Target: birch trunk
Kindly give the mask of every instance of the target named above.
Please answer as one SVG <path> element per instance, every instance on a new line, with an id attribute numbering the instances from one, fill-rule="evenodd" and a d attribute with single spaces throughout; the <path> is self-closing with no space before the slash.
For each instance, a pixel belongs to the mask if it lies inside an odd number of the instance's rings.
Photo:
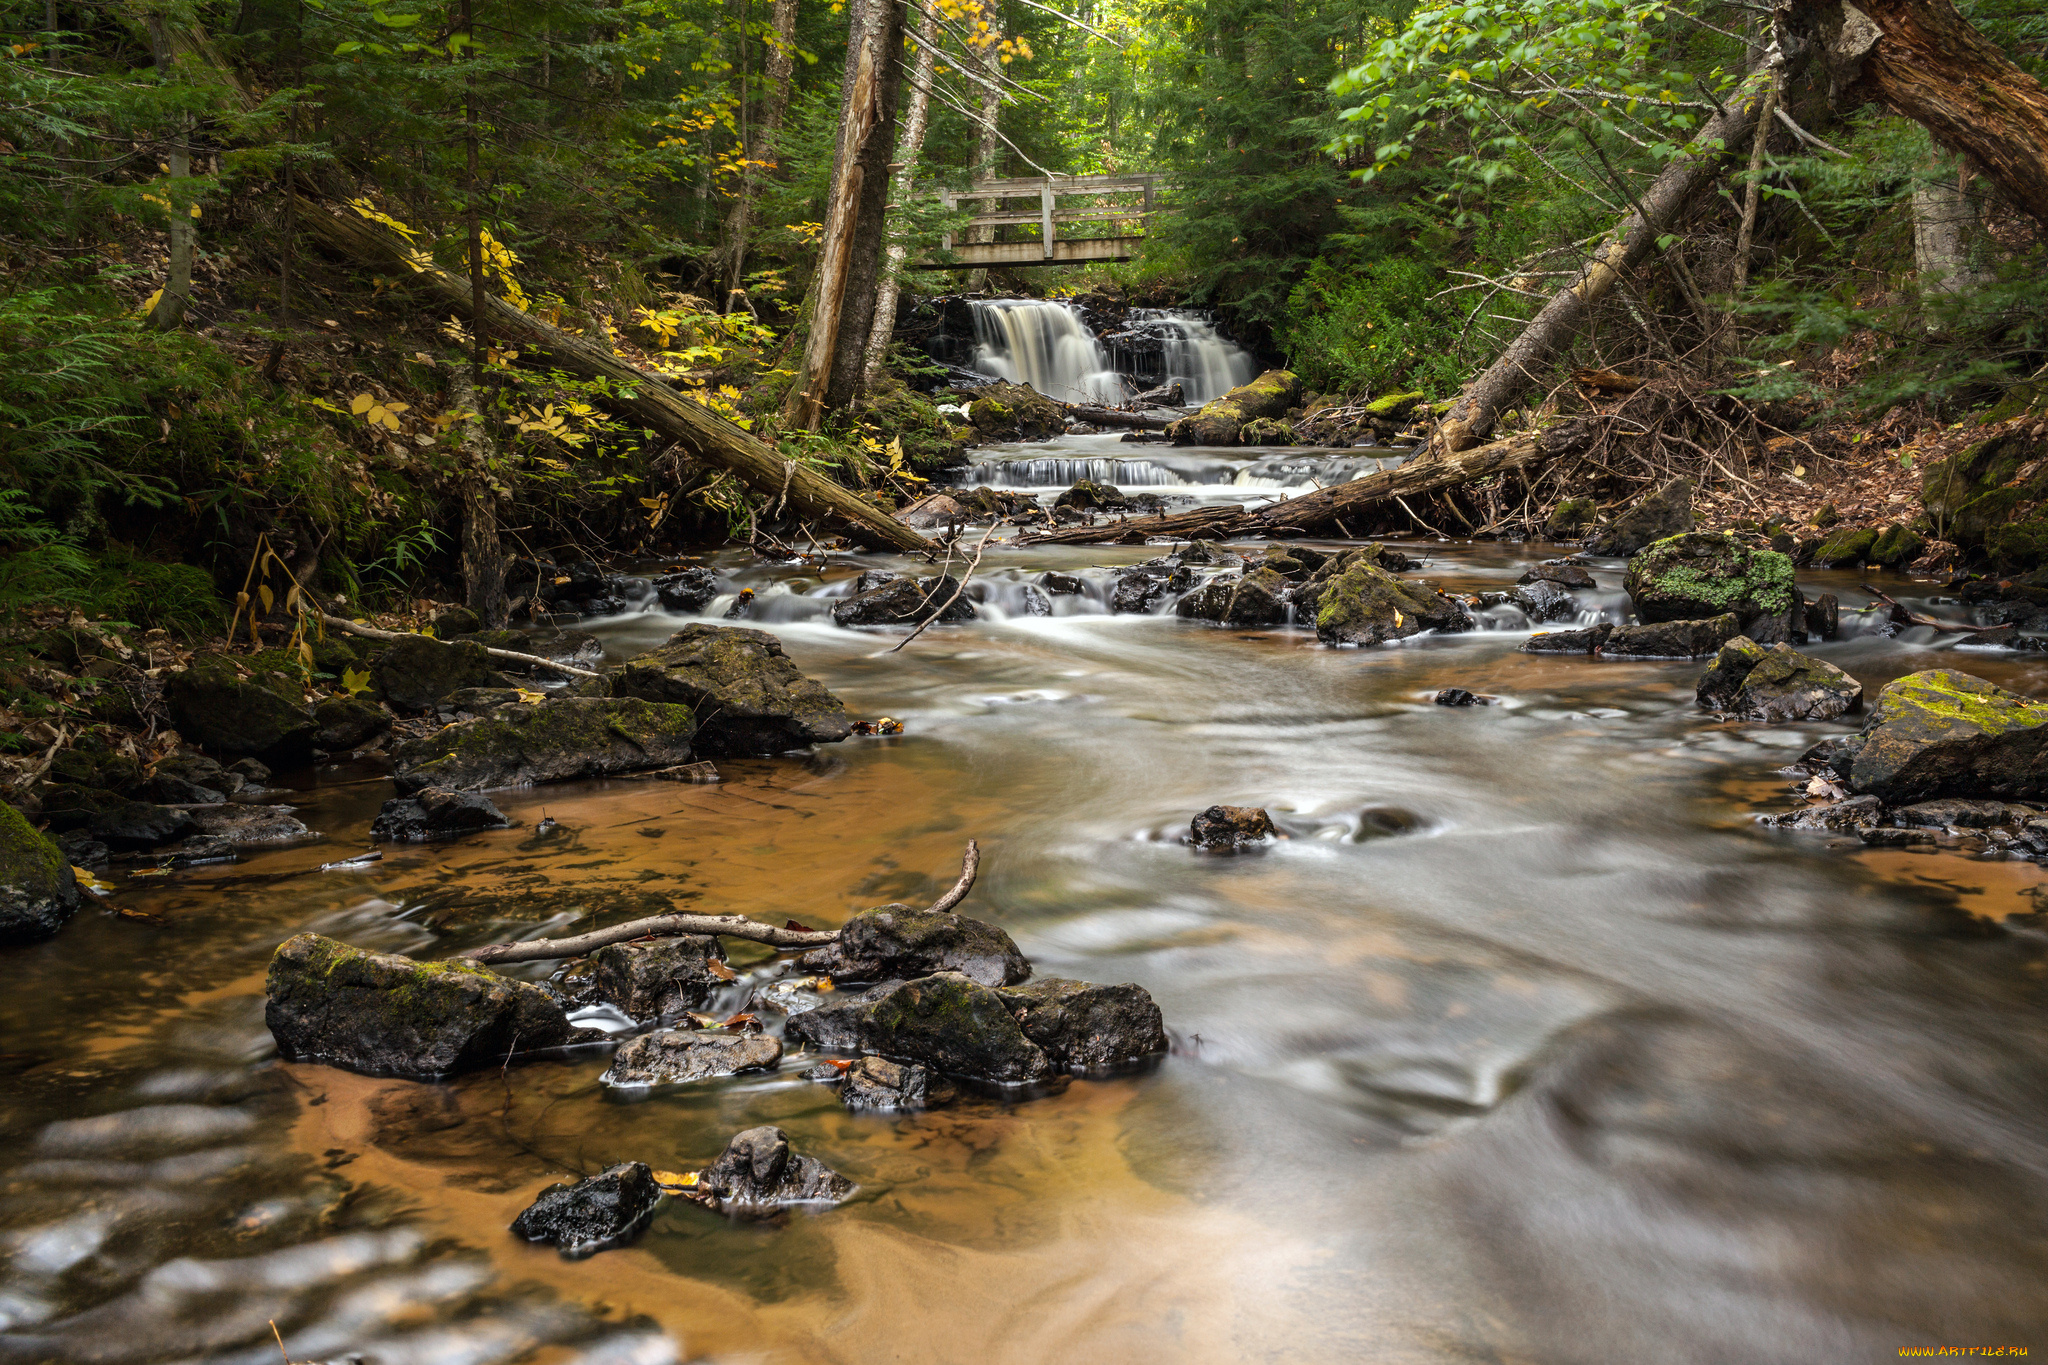
<path id="1" fill-rule="evenodd" d="M 917 35 L 919 39 L 911 83 L 910 103 L 903 122 L 898 153 L 903 168 L 896 175 L 895 192 L 899 201 L 910 195 L 928 123 L 931 84 L 934 78 L 939 35 L 936 5 L 928 5 L 921 13 Z M 888 247 L 867 344 L 861 387 L 870 389 L 879 382 L 893 335 L 903 267 L 907 257 L 907 244 L 892 240 Z"/>
<path id="2" fill-rule="evenodd" d="M 774 0 L 770 17 L 773 34 L 764 62 L 765 99 L 746 151 L 747 166 L 743 169 L 739 192 L 726 227 L 727 292 L 724 311 L 733 311 L 736 301 L 744 299 L 744 269 L 749 235 L 753 221 L 753 203 L 768 156 L 772 153 L 788 105 L 795 53 L 794 37 L 797 11 L 797 0 Z"/>

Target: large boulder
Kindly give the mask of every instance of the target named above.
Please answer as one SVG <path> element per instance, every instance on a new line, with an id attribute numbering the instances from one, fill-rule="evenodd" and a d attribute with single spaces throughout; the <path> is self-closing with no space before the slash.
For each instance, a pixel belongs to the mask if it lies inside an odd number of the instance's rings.
<path id="1" fill-rule="evenodd" d="M 435 787 L 423 787 L 408 797 L 393 797 L 382 806 L 370 829 L 372 840 L 411 842 L 448 838 L 479 831 L 509 828 L 511 821 L 491 802 L 478 792 L 457 792 Z"/>
<path id="2" fill-rule="evenodd" d="M 975 618 L 975 609 L 963 591 L 955 596 L 961 585 L 951 574 L 928 576 L 922 579 L 896 578 L 842 599 L 831 608 L 834 623 L 843 627 L 919 624 L 936 615 L 941 622 Z"/>
<path id="3" fill-rule="evenodd" d="M 1059 405 L 1028 385 L 997 381 L 976 388 L 968 407 L 968 419 L 981 439 L 988 441 L 1038 440 L 1060 435 L 1066 428 L 1066 414 Z"/>
<path id="4" fill-rule="evenodd" d="M 790 1204 L 839 1203 L 850 1197 L 857 1187 L 816 1159 L 793 1151 L 785 1131 L 775 1126 L 762 1126 L 736 1133 L 718 1160 L 699 1174 L 697 1187 L 724 1209 L 737 1212 L 771 1209 Z"/>
<path id="5" fill-rule="evenodd" d="M 1423 586 L 1398 580 L 1375 564 L 1360 557 L 1323 588 L 1316 607 L 1317 636 L 1328 644 L 1372 645 L 1433 630 L 1449 633 L 1470 630 L 1474 621 L 1468 608 L 1461 602 Z"/>
<path id="6" fill-rule="evenodd" d="M 923 976 L 942 971 L 955 972 L 991 988 L 1029 979 L 1031 966 L 1010 936 L 999 927 L 955 913 L 916 909 L 900 904 L 870 909 L 849 919 L 834 943 L 805 955 L 801 964 L 805 970 L 855 981 L 882 981 Z"/>
<path id="7" fill-rule="evenodd" d="M 557 697 L 539 702 L 499 706 L 488 715 L 448 725 L 430 735 L 401 744 L 394 753 L 394 781 L 403 794 L 434 786 L 455 790 L 478 790 L 529 785 L 674 766 L 689 761 L 695 726 L 694 712 L 686 705 L 653 703 L 635 698 Z"/>
<path id="8" fill-rule="evenodd" d="M 1631 556 L 1657 541 L 1692 531 L 1695 524 L 1691 507 L 1693 487 L 1688 479 L 1678 479 L 1646 496 L 1621 514 L 1595 537 L 1591 550 L 1600 555 Z"/>
<path id="9" fill-rule="evenodd" d="M 774 1069 L 782 1055 L 782 1043 L 768 1034 L 671 1029 L 662 1029 L 643 1034 L 621 1046 L 600 1081 L 608 1087 L 641 1088 L 698 1081 L 753 1071 Z"/>
<path id="10" fill-rule="evenodd" d="M 557 1184 L 544 1191 L 511 1225 L 511 1231 L 528 1241 L 555 1245 L 565 1257 L 578 1258 L 627 1241 L 646 1225 L 663 1195 L 648 1165 L 629 1161 L 577 1182 Z"/>
<path id="11" fill-rule="evenodd" d="M 161 805 L 131 800 L 101 789 L 63 785 L 45 786 L 42 796 L 43 815 L 52 829 L 61 832 L 82 830 L 114 851 L 141 851 L 200 832 L 191 812 Z"/>
<path id="12" fill-rule="evenodd" d="M 164 696 L 175 726 L 184 739 L 220 753 L 261 756 L 272 761 L 295 762 L 309 758 L 318 727 L 305 703 L 300 685 L 279 672 L 243 670 L 228 656 L 203 656 L 165 681 Z"/>
<path id="13" fill-rule="evenodd" d="M 1000 992 L 1026 1036 L 1042 1048 L 1057 1069 L 1076 1072 L 1101 1072 L 1127 1066 L 1168 1050 L 1161 1011 L 1146 990 L 1134 984 L 1102 985 L 1060 978 L 1044 978 L 1024 986 L 1008 988 Z"/>
<path id="14" fill-rule="evenodd" d="M 718 583 L 715 571 L 708 567 L 695 567 L 654 579 L 653 586 L 664 610 L 688 614 L 699 614 L 718 594 Z"/>
<path id="15" fill-rule="evenodd" d="M 1052 1074 L 1052 1064 L 1045 1051 L 1025 1035 L 999 993 L 958 973 L 945 972 L 915 980 L 885 984 L 844 1003 L 821 1007 L 790 1018 L 787 1036 L 821 1049 L 880 1055 L 894 1060 L 920 1062 L 948 1074 L 1008 1084 L 1035 1082 Z"/>
<path id="16" fill-rule="evenodd" d="M 1243 426 L 1258 418 L 1280 418 L 1301 402 L 1301 383 L 1292 372 L 1273 369 L 1206 405 L 1197 413 L 1169 424 L 1165 433 L 1175 445 L 1230 446 L 1240 445 Z"/>
<path id="17" fill-rule="evenodd" d="M 2022 425 L 2009 428 L 1952 456 L 1921 466 L 1921 494 L 1930 522 L 1941 529 L 1941 537 L 1970 553 L 1981 553 L 2002 570 L 2025 570 L 2041 563 L 2048 540 L 2048 517 L 2041 516 L 2043 502 L 2048 502 L 2048 460 L 2043 460 L 2043 442 Z"/>
<path id="18" fill-rule="evenodd" d="M 1774 551 L 1753 549 L 1733 534 L 1722 533 L 1688 533 L 1654 542 L 1630 560 L 1624 584 L 1640 621 L 1647 623 L 1713 618 L 1732 611 L 1746 633 L 1769 643 L 1783 638 L 1799 602 L 1791 559 Z M 1770 627 L 1762 636 L 1758 627 Z"/>
<path id="19" fill-rule="evenodd" d="M 700 720 L 692 746 L 699 755 L 713 758 L 772 754 L 845 739 L 852 731 L 843 703 L 820 684 L 800 673 L 774 635 L 755 629 L 694 624 L 672 635 L 664 646 L 629 660 L 611 675 L 611 695 L 691 707 Z"/>
<path id="20" fill-rule="evenodd" d="M 595 995 L 639 1021 L 665 1017 L 704 1007 L 724 979 L 713 968 L 725 969 L 726 956 L 717 938 L 709 936 L 682 935 L 641 942 L 609 945 L 592 954 L 590 975 Z"/>
<path id="21" fill-rule="evenodd" d="M 309 932 L 288 940 L 278 948 L 267 975 L 265 1019 L 284 1060 L 322 1063 L 365 1074 L 425 1080 L 504 1062 L 513 1050 L 551 1047 L 566 1040 L 571 1031 L 559 1002 L 543 987 L 502 977 L 477 964 L 459 961 L 421 962 L 399 955 L 370 952 Z"/>
<path id="22" fill-rule="evenodd" d="M 399 711 L 423 711 L 463 688 L 507 686 L 507 679 L 493 666 L 484 646 L 470 641 L 442 641 L 414 634 L 392 642 L 371 665 L 372 682 L 384 701 Z"/>
<path id="23" fill-rule="evenodd" d="M 0 803 L 0 945 L 27 943 L 53 936 L 78 910 L 81 895 L 69 860 L 56 845 L 41 835 L 12 805 Z"/>
<path id="24" fill-rule="evenodd" d="M 1288 580 L 1272 568 L 1262 567 L 1241 575 L 1224 573 L 1183 596 L 1176 605 L 1175 614 L 1181 618 L 1208 621 L 1239 629 L 1285 624 L 1289 618 L 1289 607 L 1282 597 L 1289 585 Z"/>
<path id="25" fill-rule="evenodd" d="M 1601 653 L 1609 656 L 1659 658 L 1697 658 L 1713 655 L 1729 641 L 1739 635 L 1738 620 L 1732 612 L 1706 620 L 1685 620 L 1623 626 L 1614 629 L 1602 647 Z"/>
<path id="26" fill-rule="evenodd" d="M 380 706 L 361 697 L 328 697 L 315 704 L 312 715 L 317 728 L 312 742 L 317 749 L 331 753 L 352 749 L 389 730 L 393 723 L 392 714 Z"/>
<path id="27" fill-rule="evenodd" d="M 2048 797 L 2048 704 L 2018 695 L 1980 678 L 1953 670 L 1935 669 L 1903 676 L 1886 685 L 1878 694 L 1861 733 L 1846 742 L 1850 790 L 1878 796 L 1888 803 L 1914 802 L 1941 796 L 2024 800 Z"/>
<path id="28" fill-rule="evenodd" d="M 1701 680 L 1695 695 L 1699 705 L 1741 718 L 1771 722 L 1830 720 L 1862 709 L 1863 686 L 1834 664 L 1796 651 L 1781 642 L 1767 649 L 1740 635 L 1724 645 Z"/>

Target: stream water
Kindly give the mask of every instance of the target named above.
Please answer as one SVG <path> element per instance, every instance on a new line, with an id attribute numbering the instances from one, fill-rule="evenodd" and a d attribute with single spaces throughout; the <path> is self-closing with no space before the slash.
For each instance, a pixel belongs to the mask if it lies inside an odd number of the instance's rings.
<path id="1" fill-rule="evenodd" d="M 626 1362 L 1833 1362 L 1895 1360 L 1902 1346 L 2031 1345 L 2048 1316 L 2048 944 L 2028 919 L 2043 869 L 1945 848 L 1872 850 L 1753 823 L 1795 799 L 1781 767 L 1834 727 L 1722 724 L 1691 705 L 1699 665 L 1521 655 L 1527 623 L 1366 651 L 1322 649 L 1304 630 L 1224 631 L 1160 615 L 1107 616 L 1096 588 L 1029 616 L 1021 585 L 1054 568 L 1090 579 L 1158 548 L 994 548 L 981 566 L 982 616 L 919 637 L 834 629 L 821 610 L 859 568 L 911 566 L 883 555 L 836 558 L 827 572 L 721 559 L 730 586 L 761 589 L 758 620 L 859 715 L 901 718 L 907 732 L 775 759 L 721 762 L 718 786 L 611 780 L 497 795 L 521 828 L 386 853 L 365 869 L 315 871 L 358 847 L 390 784 L 375 769 L 334 765 L 290 778 L 320 843 L 125 885 L 47 944 L 1 954 L 0 1360 L 276 1362 L 273 1320 L 295 1360 Z M 1175 1049 L 1146 1072 L 899 1116 L 852 1115 L 791 1066 L 631 1102 L 598 1086 L 603 1057 L 542 1061 L 426 1086 L 275 1062 L 262 1018 L 262 972 L 277 942 L 309 928 L 364 946 L 426 955 L 678 907 L 829 924 L 885 900 L 922 901 L 951 880 L 968 837 L 983 843 L 983 877 L 963 911 L 1004 924 L 1042 973 L 1144 984 L 1163 1008 Z M 676 1204 L 633 1246 L 572 1262 L 505 1228 L 548 1182 L 634 1158 L 671 1170 L 704 1165 L 738 1128 L 768 1122 L 861 1185 L 847 1207 L 752 1225 Z M 1917 630 L 1816 646 L 1871 689 L 1917 667 L 1958 666 L 2037 696 L 2048 683 L 2041 656 L 1941 647 Z M 1497 590 L 1559 546 L 1408 542 L 1440 587 Z M 1268 806 L 1288 838 L 1245 857 L 1198 856 L 1180 841 L 1192 813 L 1215 802 Z M 615 659 L 659 643 L 685 619 L 653 611 L 600 624 Z M 1244 496 L 1236 474 L 1277 452 L 1205 453 L 1204 497 Z M 991 460 L 1116 458 L 1085 440 L 990 454 Z M 1619 611 L 1619 563 L 1604 562 L 1588 612 Z M 1452 684 L 1503 699 L 1468 711 L 1429 704 Z M 1859 622 L 1853 576 L 1810 574 Z"/>

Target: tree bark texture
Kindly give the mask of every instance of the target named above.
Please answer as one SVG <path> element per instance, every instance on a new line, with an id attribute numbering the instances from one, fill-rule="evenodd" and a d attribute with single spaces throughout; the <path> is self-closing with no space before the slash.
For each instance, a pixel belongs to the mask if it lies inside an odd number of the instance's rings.
<path id="1" fill-rule="evenodd" d="M 1960 292 L 1982 281 L 1983 276 L 1974 263 L 1977 251 L 1985 235 L 1978 208 L 1962 184 L 1967 173 L 1950 169 L 1942 175 L 1938 166 L 1935 177 L 1915 187 L 1912 198 L 1916 271 L 1922 288 L 1927 294 Z"/>
<path id="2" fill-rule="evenodd" d="M 843 526 L 857 541 L 916 553 L 933 550 L 931 542 L 863 498 L 804 465 L 788 460 L 766 443 L 599 346 L 567 333 L 487 293 L 482 300 L 492 336 L 548 353 L 561 368 L 586 378 L 604 378 L 623 387 L 605 405 L 678 442 L 692 460 L 733 474 L 755 492 L 779 498 L 786 488 L 788 501 L 799 516 Z M 300 201 L 300 220 L 307 233 L 338 253 L 378 272 L 406 274 L 439 305 L 467 314 L 472 305 L 470 280 L 439 270 L 417 270 L 406 248 L 384 229 L 362 218 L 342 218 L 313 202 Z"/>
<path id="3" fill-rule="evenodd" d="M 1843 111 L 1872 101 L 1925 126 L 1940 144 L 1974 159 L 1985 175 L 2035 219 L 2048 227 L 2048 89 L 2010 60 L 1970 24 L 1949 0 L 1808 0 L 1790 0 L 1778 13 L 1789 37 L 1812 45 L 1829 75 L 1834 106 Z"/>
<path id="4" fill-rule="evenodd" d="M 1001 92 L 996 79 L 1000 65 L 995 55 L 996 45 L 1002 38 L 1000 23 L 992 12 L 989 17 L 994 26 L 989 36 L 991 42 L 979 58 L 985 81 L 980 87 L 980 123 L 972 179 L 984 180 L 996 177 L 999 170 L 998 160 L 1001 150 L 998 120 L 1002 102 Z M 992 225 L 975 225 L 966 228 L 962 241 L 972 244 L 985 244 L 995 240 L 996 228 Z M 966 282 L 966 292 L 975 293 L 986 288 L 988 276 L 987 267 L 977 267 L 970 272 Z M 979 203 L 980 210 L 986 212 L 1002 208 L 1002 200 L 989 200 Z"/>
<path id="5" fill-rule="evenodd" d="M 506 559 L 499 537 L 495 497 L 489 478 L 490 438 L 478 405 L 478 397 L 472 377 L 458 373 L 451 395 L 458 408 L 475 415 L 464 419 L 462 444 L 464 465 L 460 492 L 462 507 L 462 538 L 459 565 L 465 586 L 465 604 L 480 617 L 484 630 L 503 629 L 509 618 L 509 606 L 505 587 Z"/>
<path id="6" fill-rule="evenodd" d="M 752 227 L 753 200 L 768 157 L 772 151 L 788 106 L 795 53 L 794 39 L 798 0 L 775 0 L 770 14 L 773 33 L 764 61 L 764 100 L 746 150 L 747 166 L 743 169 L 738 194 L 726 227 L 727 294 L 724 311 L 731 311 L 744 292 L 744 269 L 749 233 Z"/>
<path id="7" fill-rule="evenodd" d="M 897 146 L 902 168 L 895 177 L 895 193 L 900 202 L 911 191 L 928 123 L 931 85 L 935 75 L 936 53 L 940 39 L 936 4 L 921 9 L 917 36 L 920 40 L 910 83 L 911 91 Z M 867 390 L 880 381 L 888 349 L 894 333 L 902 270 L 907 256 L 907 244 L 891 240 L 887 249 L 863 361 L 862 388 Z"/>
<path id="8" fill-rule="evenodd" d="M 189 305 L 197 234 L 189 206 L 180 205 L 175 194 L 168 197 L 168 262 L 165 282 L 150 313 L 150 325 L 167 332 L 179 326 Z M 176 80 L 176 50 L 163 13 L 152 11 L 147 18 L 154 60 L 160 79 L 168 85 Z M 191 118 L 185 117 L 179 121 L 180 136 L 167 155 L 168 174 L 172 181 L 190 179 L 190 148 Z"/>
<path id="9" fill-rule="evenodd" d="M 838 146 L 828 200 L 818 273 L 818 289 L 802 366 L 784 405 L 785 425 L 814 431 L 825 408 L 843 407 L 858 391 L 885 238 L 889 164 L 893 150 L 904 11 L 903 0 L 857 0 L 849 8 L 850 34 Z"/>
<path id="10" fill-rule="evenodd" d="M 1673 160 L 1641 196 L 1635 209 L 1590 256 L 1573 280 L 1538 312 L 1497 360 L 1472 385 L 1445 418 L 1421 461 L 1475 446 L 1490 434 L 1500 415 L 1529 386 L 1537 382 L 1550 360 L 1570 345 L 1593 306 L 1625 275 L 1643 262 L 1670 224 L 1707 188 L 1728 155 L 1746 145 L 1755 128 L 1774 73 L 1767 67 L 1751 74 L 1728 101 L 1725 111 L 1709 121 L 1698 137 L 1698 150 Z"/>

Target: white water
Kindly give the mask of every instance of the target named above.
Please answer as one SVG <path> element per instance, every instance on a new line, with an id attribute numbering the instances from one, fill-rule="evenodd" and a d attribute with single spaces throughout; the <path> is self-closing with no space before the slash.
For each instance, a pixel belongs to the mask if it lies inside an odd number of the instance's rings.
<path id="1" fill-rule="evenodd" d="M 1212 401 L 1255 377 L 1255 361 L 1248 351 L 1221 337 L 1209 321 L 1182 313 L 1165 310 L 1133 310 L 1131 322 L 1147 324 L 1165 334 L 1165 383 L 1181 382 L 1187 403 L 1198 404 Z"/>
<path id="2" fill-rule="evenodd" d="M 1081 478 L 1108 483 L 1125 490 L 1154 490 L 1197 502 L 1241 502 L 1247 493 L 1262 492 L 1290 496 L 1339 483 L 1398 464 L 1406 453 L 1385 449 L 1359 449 L 1344 452 L 1278 451 L 1262 447 L 1222 449 L 1160 446 L 1132 447 L 1113 435 L 1059 437 L 1047 442 L 990 446 L 974 452 L 973 463 L 958 476 L 962 486 L 988 485 L 999 490 L 1037 494 L 1068 487 Z"/>
<path id="3" fill-rule="evenodd" d="M 972 368 L 1014 383 L 1027 383 L 1041 394 L 1066 402 L 1112 404 L 1123 401 L 1126 383 L 1111 367 L 1102 346 L 1069 306 L 1056 302 L 1022 299 L 1004 299 L 972 303 L 976 343 Z"/>

